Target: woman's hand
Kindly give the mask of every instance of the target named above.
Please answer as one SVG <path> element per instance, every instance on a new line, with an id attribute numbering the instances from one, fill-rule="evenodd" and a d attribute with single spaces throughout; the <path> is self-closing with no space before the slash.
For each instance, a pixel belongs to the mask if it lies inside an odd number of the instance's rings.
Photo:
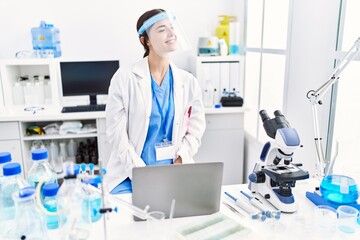
<path id="1" fill-rule="evenodd" d="M 174 164 L 182 164 L 182 160 L 181 156 L 177 156 L 179 157 L 174 161 Z"/>

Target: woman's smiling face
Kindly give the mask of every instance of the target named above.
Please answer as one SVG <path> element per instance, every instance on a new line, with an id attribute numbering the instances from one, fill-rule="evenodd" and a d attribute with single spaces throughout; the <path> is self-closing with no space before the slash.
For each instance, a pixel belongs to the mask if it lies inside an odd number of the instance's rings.
<path id="1" fill-rule="evenodd" d="M 172 22 L 167 18 L 157 22 L 150 28 L 148 32 L 149 40 L 149 47 L 153 50 L 159 55 L 161 55 L 169 53 L 175 51 L 177 48 L 176 43 L 177 37 L 173 28 Z"/>

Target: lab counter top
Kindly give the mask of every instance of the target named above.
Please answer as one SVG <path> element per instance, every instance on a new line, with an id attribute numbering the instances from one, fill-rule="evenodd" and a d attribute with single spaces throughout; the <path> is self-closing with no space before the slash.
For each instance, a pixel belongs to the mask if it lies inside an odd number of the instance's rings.
<path id="1" fill-rule="evenodd" d="M 241 216 L 240 214 L 230 210 L 223 202 L 230 203 L 235 209 L 240 210 L 231 201 L 231 200 L 222 193 L 220 212 L 240 224 L 250 229 L 252 234 L 240 238 L 242 239 L 267 239 L 294 239 L 292 240 L 302 239 L 360 239 L 360 225 L 355 233 L 351 234 L 344 233 L 336 228 L 331 232 L 327 228 L 324 232 L 320 226 L 322 222 L 318 220 L 314 213 L 315 205 L 305 197 L 306 191 L 314 191 L 315 187 L 319 185 L 320 181 L 316 179 L 309 179 L 296 182 L 296 186 L 293 190 L 294 197 L 298 205 L 298 210 L 294 213 L 282 213 L 279 220 L 267 219 L 263 222 L 259 220 L 251 220 L 247 217 Z M 190 224 L 195 223 L 209 216 L 200 216 L 180 218 L 176 218 L 171 220 L 167 219 L 162 223 L 164 232 L 162 237 L 153 234 L 151 229 L 148 228 L 147 222 L 134 222 L 129 210 L 124 207 L 119 206 L 118 213 L 111 213 L 107 215 L 108 220 L 106 221 L 107 229 L 107 239 L 112 240 L 127 239 L 125 240 L 162 239 L 170 240 L 173 239 L 178 239 L 175 232 L 180 229 Z M 104 239 L 104 224 L 103 219 L 94 224 L 90 239 Z M 250 192 L 247 188 L 247 184 L 231 185 L 223 186 L 222 191 L 226 191 L 235 196 L 239 196 L 239 190 Z M 119 195 L 117 197 L 127 201 L 131 203 L 131 194 Z"/>
<path id="2" fill-rule="evenodd" d="M 105 111 L 93 112 L 85 112 L 65 113 L 61 113 L 62 107 L 49 107 L 43 106 L 45 107 L 30 107 L 26 108 L 22 107 L 17 107 L 9 109 L 3 109 L 0 113 L 0 122 L 11 121 L 16 121 L 29 122 L 39 120 L 43 121 L 64 120 L 81 120 L 101 118 L 105 118 Z"/>
<path id="3" fill-rule="evenodd" d="M 105 111 L 87 112 L 61 113 L 62 107 L 56 106 L 27 107 L 17 106 L 18 107 L 6 108 L 0 109 L 0 122 L 13 121 L 18 121 L 29 122 L 39 120 L 43 121 L 62 120 L 81 120 L 101 118 L 105 118 Z M 249 110 L 245 107 L 223 107 L 221 108 L 205 108 L 205 114 L 222 114 L 243 113 Z"/>

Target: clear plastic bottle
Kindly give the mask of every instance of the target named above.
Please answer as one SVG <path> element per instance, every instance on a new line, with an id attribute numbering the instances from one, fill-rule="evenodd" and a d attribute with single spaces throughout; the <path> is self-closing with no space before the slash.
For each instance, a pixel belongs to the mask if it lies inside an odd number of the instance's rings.
<path id="1" fill-rule="evenodd" d="M 59 146 L 56 142 L 52 141 L 51 142 L 49 148 L 50 158 L 50 162 L 52 166 L 58 174 L 62 172 L 62 163 L 63 165 L 62 159 L 59 154 Z"/>
<path id="2" fill-rule="evenodd" d="M 58 154 L 62 157 L 63 161 L 67 161 L 68 155 L 65 142 L 61 142 L 60 144 L 59 142 L 60 149 L 60 153 Z"/>
<path id="3" fill-rule="evenodd" d="M 55 170 L 51 167 L 48 161 L 48 153 L 46 149 L 45 149 L 39 148 L 41 149 L 36 149 L 31 152 L 32 156 L 33 164 L 28 173 L 28 179 L 27 179 L 30 185 L 31 186 L 36 187 L 39 182 L 42 181 L 45 183 L 51 183 L 49 182 L 57 183 L 57 174 Z"/>
<path id="4" fill-rule="evenodd" d="M 65 216 L 66 216 L 66 221 L 60 221 L 62 238 L 67 239 L 86 239 L 90 234 L 90 225 L 91 219 L 83 219 L 82 205 L 86 197 L 86 193 L 83 188 L 81 181 L 76 177 L 79 173 L 79 165 L 70 164 L 64 167 L 65 172 L 64 181 L 61 186 L 57 195 L 58 204 L 61 206 Z"/>
<path id="5" fill-rule="evenodd" d="M 74 158 L 74 160 L 77 153 L 77 145 L 75 141 L 73 140 L 75 139 L 70 139 L 67 145 L 67 151 L 70 158 Z"/>
<path id="6" fill-rule="evenodd" d="M 97 190 L 96 192 L 96 188 L 98 188 L 99 181 L 97 180 L 100 178 L 90 178 L 83 182 L 86 184 L 91 185 L 91 186 L 86 187 L 86 190 L 85 190 L 87 194 L 85 199 L 84 200 L 82 206 L 83 218 L 86 222 L 90 219 L 91 222 L 95 222 L 101 219 L 102 213 L 101 215 L 100 210 L 102 207 L 102 199 L 101 195 Z M 90 218 L 89 216 L 90 213 Z"/>
<path id="7" fill-rule="evenodd" d="M 13 194 L 13 198 L 16 207 L 15 228 L 11 235 L 12 235 L 13 239 L 29 239 L 33 240 L 38 239 L 44 240 L 49 239 L 47 233 L 45 226 L 44 218 L 39 210 L 36 205 L 35 198 L 35 188 L 31 187 L 26 187 Z"/>
<path id="8" fill-rule="evenodd" d="M 12 89 L 13 97 L 13 101 L 14 105 L 21 105 L 25 103 L 23 89 L 20 82 L 15 82 Z"/>
<path id="9" fill-rule="evenodd" d="M 48 183 L 43 186 L 42 190 L 42 194 L 44 197 L 43 201 L 43 205 L 46 210 L 51 213 L 56 213 L 59 208 L 58 207 L 56 196 L 59 189 L 59 185 L 56 183 Z M 49 229 L 55 229 L 59 228 L 59 216 L 53 215 L 46 215 L 46 227 Z"/>
<path id="10" fill-rule="evenodd" d="M 10 162 L 12 160 L 11 155 L 11 153 L 9 152 L 0 152 L 0 179 L 3 175 L 3 171 L 2 170 L 3 166 Z M 0 181 L 0 192 L 1 190 L 1 179 Z"/>
<path id="11" fill-rule="evenodd" d="M 214 88 L 213 95 L 213 103 L 214 105 L 219 103 L 220 101 L 218 100 L 220 100 L 218 92 L 216 88 Z"/>
<path id="12" fill-rule="evenodd" d="M 0 232 L 0 236 L 7 237 L 11 234 L 9 230 L 14 228 L 15 221 L 15 205 L 12 197 L 13 193 L 14 193 L 25 187 L 29 186 L 27 182 L 22 178 L 21 173 L 21 165 L 18 163 L 9 163 L 3 166 L 3 173 L 2 184 L 0 194 L 0 215 L 1 229 L 5 229 Z"/>

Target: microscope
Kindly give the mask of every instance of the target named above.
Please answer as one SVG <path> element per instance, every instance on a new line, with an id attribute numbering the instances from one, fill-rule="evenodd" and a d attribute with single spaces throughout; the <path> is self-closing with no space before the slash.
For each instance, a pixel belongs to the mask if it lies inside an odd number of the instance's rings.
<path id="1" fill-rule="evenodd" d="M 300 140 L 297 132 L 295 129 L 290 127 L 290 125 L 283 114 L 278 110 L 274 111 L 275 118 L 271 119 L 270 118 L 265 110 L 261 110 L 259 113 L 261 117 L 264 128 L 268 136 L 274 140 L 265 144 L 260 155 L 260 161 L 255 164 L 253 171 L 249 176 L 249 183 L 248 188 L 254 193 L 258 193 L 266 199 L 280 211 L 291 213 L 297 211 L 297 205 L 291 190 L 295 185 L 296 180 L 301 180 L 309 178 L 309 173 L 300 169 L 301 164 L 292 163 L 293 153 L 300 145 Z"/>

